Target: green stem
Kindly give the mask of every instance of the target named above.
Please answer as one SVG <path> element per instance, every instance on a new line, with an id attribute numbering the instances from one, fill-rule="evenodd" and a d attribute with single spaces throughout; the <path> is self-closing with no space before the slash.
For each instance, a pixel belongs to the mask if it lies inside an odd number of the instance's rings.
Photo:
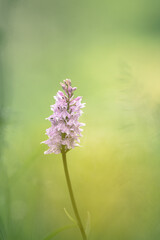
<path id="1" fill-rule="evenodd" d="M 80 217 L 80 215 L 79 215 L 76 203 L 73 192 L 70 178 L 67 164 L 66 154 L 64 146 L 62 146 L 62 155 L 64 170 L 66 179 L 69 192 L 71 201 L 75 216 L 76 216 L 77 222 L 83 238 L 83 240 L 87 240 L 86 234 L 83 227 Z"/>

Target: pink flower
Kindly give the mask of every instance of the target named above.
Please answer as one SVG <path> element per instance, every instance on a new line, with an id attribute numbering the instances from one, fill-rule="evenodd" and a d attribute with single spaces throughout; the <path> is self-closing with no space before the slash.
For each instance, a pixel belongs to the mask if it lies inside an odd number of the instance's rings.
<path id="1" fill-rule="evenodd" d="M 56 101 L 54 105 L 51 105 L 51 109 L 53 113 L 50 117 L 46 118 L 51 122 L 51 126 L 50 128 L 46 130 L 46 134 L 48 135 L 49 139 L 43 142 L 49 146 L 48 150 L 43 153 L 48 154 L 53 153 L 57 154 L 61 153 L 62 147 L 62 145 L 65 146 L 65 150 L 66 152 L 75 147 L 80 145 L 78 143 L 80 142 L 79 138 L 83 135 L 80 133 L 84 130 L 79 127 L 85 126 L 85 124 L 79 122 L 79 118 L 82 114 L 83 113 L 81 109 L 86 106 L 85 105 L 84 103 L 81 103 L 82 97 L 80 97 L 74 98 L 73 92 L 78 88 L 71 86 L 71 81 L 70 79 L 66 79 L 61 85 L 65 93 L 58 91 L 56 96 L 54 97 Z"/>

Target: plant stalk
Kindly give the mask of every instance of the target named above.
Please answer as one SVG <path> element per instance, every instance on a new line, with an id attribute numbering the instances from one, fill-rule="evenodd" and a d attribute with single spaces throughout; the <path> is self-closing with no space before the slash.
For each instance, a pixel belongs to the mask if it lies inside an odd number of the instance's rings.
<path id="1" fill-rule="evenodd" d="M 87 237 L 83 227 L 81 219 L 79 214 L 78 211 L 76 203 L 73 192 L 70 178 L 67 164 L 66 154 L 64 146 L 62 146 L 62 152 L 61 150 L 62 155 L 64 170 L 66 179 L 69 192 L 71 201 L 75 216 L 76 216 L 78 226 L 81 232 L 83 239 L 83 240 L 87 240 Z"/>

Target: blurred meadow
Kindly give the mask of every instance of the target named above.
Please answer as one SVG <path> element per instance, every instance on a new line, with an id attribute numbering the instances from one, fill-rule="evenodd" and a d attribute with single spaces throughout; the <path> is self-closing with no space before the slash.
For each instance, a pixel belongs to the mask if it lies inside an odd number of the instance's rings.
<path id="1" fill-rule="evenodd" d="M 86 105 L 81 121 L 86 123 L 81 141 L 82 147 L 74 149 L 67 154 L 69 169 L 80 214 L 85 225 L 88 211 L 91 217 L 91 223 L 90 240 L 160 240 L 160 234 L 160 1 L 156 0 L 115 1 L 105 0 L 100 1 L 46 0 L 0 0 L 0 240 L 44 240 L 46 236 L 59 229 L 72 224 L 64 212 L 64 208 L 74 217 L 70 201 L 64 174 L 61 155 L 43 155 L 48 146 L 39 143 L 46 139 L 45 130 L 50 127 L 50 123 L 44 119 L 51 114 L 50 105 L 55 103 L 53 97 L 60 88 L 59 82 L 70 77 L 73 86 L 77 86 L 76 96 L 81 95 Z M 74 227 L 65 230 L 56 235 L 53 239 L 61 240 L 82 239 L 79 230 Z"/>

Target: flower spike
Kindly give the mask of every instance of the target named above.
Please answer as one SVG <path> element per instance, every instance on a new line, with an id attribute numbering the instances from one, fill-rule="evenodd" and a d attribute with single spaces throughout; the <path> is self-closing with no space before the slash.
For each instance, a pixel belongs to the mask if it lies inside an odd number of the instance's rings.
<path id="1" fill-rule="evenodd" d="M 67 152 L 71 149 L 79 145 L 80 140 L 78 139 L 82 136 L 81 133 L 82 129 L 80 127 L 86 125 L 79 122 L 79 118 L 82 114 L 83 113 L 81 109 L 81 108 L 85 107 L 85 103 L 81 103 L 82 97 L 80 97 L 74 98 L 73 92 L 78 88 L 71 86 L 71 79 L 67 79 L 60 83 L 65 93 L 61 92 L 63 91 L 58 91 L 56 96 L 54 97 L 56 101 L 54 105 L 51 105 L 51 109 L 53 113 L 50 117 L 46 118 L 51 122 L 51 126 L 50 128 L 46 130 L 46 134 L 48 135 L 49 139 L 43 142 L 49 146 L 48 150 L 43 153 L 48 154 L 53 153 L 57 154 L 61 153 L 63 145 L 66 152 Z"/>

